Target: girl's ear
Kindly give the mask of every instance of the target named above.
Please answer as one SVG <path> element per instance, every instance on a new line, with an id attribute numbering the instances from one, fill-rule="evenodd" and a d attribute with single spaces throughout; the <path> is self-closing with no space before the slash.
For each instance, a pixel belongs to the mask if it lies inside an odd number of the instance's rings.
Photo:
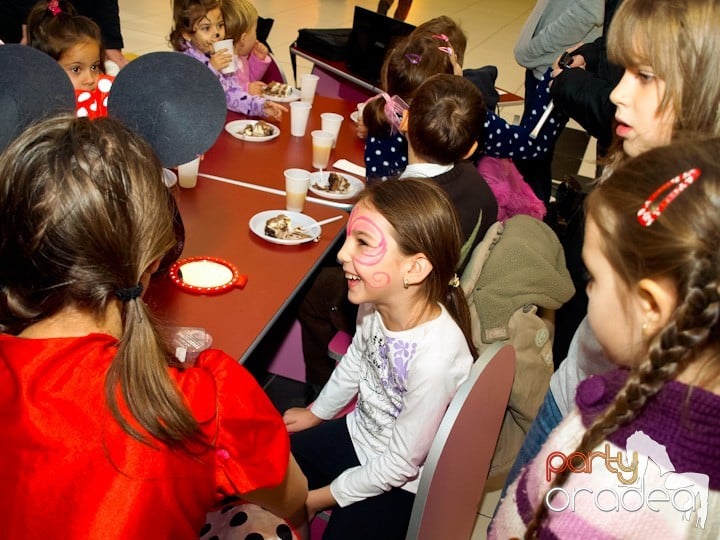
<path id="1" fill-rule="evenodd" d="M 406 277 L 408 284 L 418 284 L 424 281 L 427 276 L 429 275 L 433 268 L 433 266 L 424 254 L 420 253 L 409 258 L 409 267 L 405 277 Z"/>
<path id="2" fill-rule="evenodd" d="M 406 108 L 402 113 L 402 118 L 399 127 L 400 132 L 403 133 L 407 133 L 408 128 L 409 116 L 409 112 Z"/>
<path id="3" fill-rule="evenodd" d="M 668 278 L 646 278 L 639 281 L 637 288 L 637 292 L 639 297 L 640 315 L 644 330 L 649 335 L 653 335 L 667 324 L 677 305 L 677 294 L 674 282 Z"/>

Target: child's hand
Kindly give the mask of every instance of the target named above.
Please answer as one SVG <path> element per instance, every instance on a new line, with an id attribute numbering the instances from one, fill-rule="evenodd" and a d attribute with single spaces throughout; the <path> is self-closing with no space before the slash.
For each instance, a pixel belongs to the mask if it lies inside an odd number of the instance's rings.
<path id="1" fill-rule="evenodd" d="M 289 433 L 299 432 L 322 423 L 322 419 L 313 414 L 310 409 L 295 407 L 287 410 L 283 416 L 283 420 Z"/>
<path id="2" fill-rule="evenodd" d="M 256 41 L 252 53 L 261 60 L 264 60 L 267 56 L 269 52 L 268 48 L 263 44 L 259 41 Z"/>
<path id="3" fill-rule="evenodd" d="M 281 118 L 283 112 L 288 112 L 288 109 L 278 103 L 266 100 L 263 109 L 263 115 L 269 119 L 278 120 Z"/>
<path id="4" fill-rule="evenodd" d="M 221 71 L 229 65 L 232 61 L 232 54 L 226 50 L 222 50 L 212 54 L 209 61 L 211 66 L 217 71 Z"/>
<path id="5" fill-rule="evenodd" d="M 262 95 L 267 85 L 261 81 L 253 81 L 248 84 L 248 93 L 252 95 Z"/>

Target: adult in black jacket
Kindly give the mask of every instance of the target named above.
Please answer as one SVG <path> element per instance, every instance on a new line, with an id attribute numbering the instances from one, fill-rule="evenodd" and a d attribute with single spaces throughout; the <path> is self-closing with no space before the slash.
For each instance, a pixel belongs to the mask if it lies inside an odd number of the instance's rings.
<path id="1" fill-rule="evenodd" d="M 609 99 L 610 93 L 620 80 L 624 71 L 621 67 L 609 63 L 607 59 L 605 38 L 607 30 L 617 8 L 623 0 L 606 0 L 603 30 L 603 35 L 593 42 L 583 45 L 571 52 L 574 57 L 568 68 L 556 72 L 551 88 L 551 94 L 554 104 L 579 123 L 587 132 L 598 139 L 598 156 L 605 155 L 612 139 L 612 125 L 616 106 Z"/>

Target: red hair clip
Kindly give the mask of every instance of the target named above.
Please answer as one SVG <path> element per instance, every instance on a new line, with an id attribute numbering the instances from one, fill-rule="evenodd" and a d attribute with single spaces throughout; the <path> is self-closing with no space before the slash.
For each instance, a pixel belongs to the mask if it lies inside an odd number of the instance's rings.
<path id="1" fill-rule="evenodd" d="M 58 0 L 50 0 L 48 3 L 48 10 L 55 16 L 61 13 L 62 13 L 62 9 L 59 7 L 59 3 Z"/>
<path id="2" fill-rule="evenodd" d="M 647 227 L 651 225 L 662 213 L 669 204 L 683 191 L 696 180 L 700 177 L 701 173 L 699 168 L 694 168 L 680 174 L 664 183 L 656 190 L 649 197 L 638 211 L 637 216 L 638 221 L 642 226 Z M 651 209 L 658 197 L 669 190 L 672 186 L 676 186 L 667 193 L 651 211 Z"/>

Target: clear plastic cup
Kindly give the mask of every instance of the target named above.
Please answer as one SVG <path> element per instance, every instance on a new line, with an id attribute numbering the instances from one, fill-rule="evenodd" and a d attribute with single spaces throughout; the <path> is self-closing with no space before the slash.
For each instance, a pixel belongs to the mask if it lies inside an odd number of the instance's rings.
<path id="1" fill-rule="evenodd" d="M 285 180 L 286 202 L 286 209 L 289 211 L 302 212 L 309 187 L 311 175 L 309 171 L 297 168 L 292 168 L 284 171 Z"/>
<path id="2" fill-rule="evenodd" d="M 332 147 L 335 149 L 340 129 L 344 118 L 342 115 L 329 112 L 321 113 L 321 130 L 333 134 L 333 142 Z"/>
<path id="3" fill-rule="evenodd" d="M 233 53 L 233 39 L 227 39 L 212 43 L 213 47 L 216 52 L 226 50 L 232 57 Z M 233 73 L 236 71 L 234 59 L 225 67 L 220 71 L 224 74 L 228 74 Z"/>
<path id="4" fill-rule="evenodd" d="M 297 101 L 290 103 L 291 123 L 291 135 L 301 137 L 305 135 L 310 112 L 312 105 L 309 103 L 301 101 Z"/>
<path id="5" fill-rule="evenodd" d="M 329 161 L 334 139 L 333 134 L 322 130 L 316 130 L 311 132 L 312 140 L 312 166 L 319 169 L 327 168 Z"/>
<path id="6" fill-rule="evenodd" d="M 317 75 L 310 74 L 306 74 L 301 76 L 301 101 L 311 103 L 313 102 L 317 87 L 319 79 Z"/>

